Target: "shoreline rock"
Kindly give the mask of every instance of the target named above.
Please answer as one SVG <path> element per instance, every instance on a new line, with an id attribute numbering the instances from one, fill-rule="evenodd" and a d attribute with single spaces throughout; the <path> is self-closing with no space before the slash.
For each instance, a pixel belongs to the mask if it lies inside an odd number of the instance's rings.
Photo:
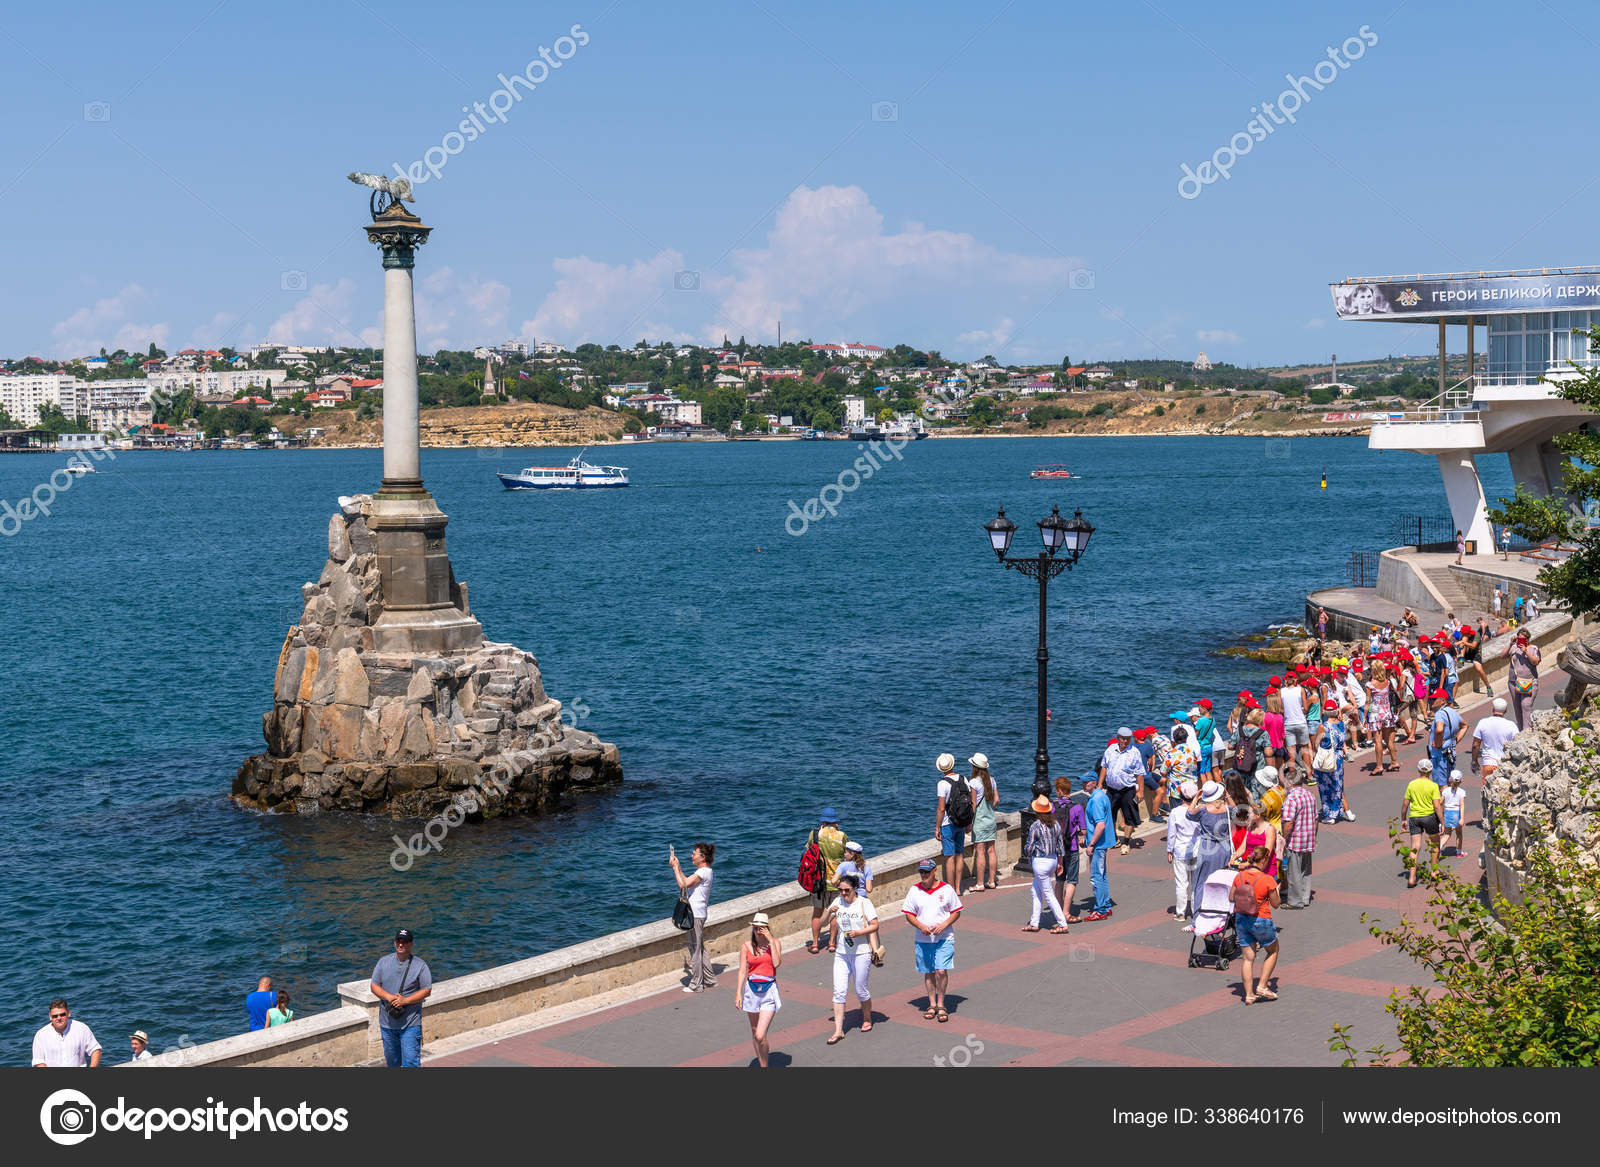
<path id="1" fill-rule="evenodd" d="M 262 716 L 267 752 L 246 759 L 233 781 L 233 798 L 242 805 L 284 813 L 314 814 L 328 810 L 424 818 L 443 811 L 463 790 L 475 791 L 478 815 L 531 814 L 553 809 L 565 791 L 617 784 L 623 781 L 618 748 L 581 729 L 544 690 L 536 657 L 517 646 L 487 641 L 465 652 L 446 655 L 375 652 L 372 625 L 383 611 L 381 575 L 369 528 L 370 495 L 341 498 L 328 530 L 329 557 L 318 582 L 305 584 L 302 621 L 288 629 L 274 676 L 273 708 Z M 467 612 L 467 590 L 451 577 L 450 592 L 457 608 Z"/>

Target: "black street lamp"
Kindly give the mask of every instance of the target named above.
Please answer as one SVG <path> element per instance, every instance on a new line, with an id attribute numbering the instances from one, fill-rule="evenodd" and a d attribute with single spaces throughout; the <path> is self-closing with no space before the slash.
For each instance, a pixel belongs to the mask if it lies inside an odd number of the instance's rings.
<path id="1" fill-rule="evenodd" d="M 1035 755 L 1035 789 L 1049 790 L 1048 766 L 1049 760 L 1046 737 L 1047 646 L 1046 639 L 1047 585 L 1049 580 L 1077 563 L 1095 529 L 1076 510 L 1072 519 L 1063 519 L 1054 505 L 1050 516 L 1038 522 L 1043 548 L 1036 557 L 1007 558 L 1016 527 L 1001 508 L 995 519 L 984 525 L 997 558 L 1007 569 L 1014 569 L 1039 581 L 1039 635 L 1037 653 L 1038 679 L 1037 706 L 1037 747 Z"/>

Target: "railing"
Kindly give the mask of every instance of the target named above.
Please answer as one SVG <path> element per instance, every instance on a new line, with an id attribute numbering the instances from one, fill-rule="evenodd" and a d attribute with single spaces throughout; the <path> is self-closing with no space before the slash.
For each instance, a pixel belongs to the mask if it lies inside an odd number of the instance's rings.
<path id="1" fill-rule="evenodd" d="M 1351 554 L 1345 566 L 1345 574 L 1351 585 L 1358 588 L 1376 587 L 1379 562 L 1379 552 L 1357 552 Z"/>
<path id="2" fill-rule="evenodd" d="M 1455 526 L 1451 516 L 1432 516 L 1411 515 L 1398 517 L 1394 522 L 1393 528 L 1395 543 L 1402 545 L 1408 545 L 1420 550 L 1447 548 L 1454 551 Z"/>
<path id="3" fill-rule="evenodd" d="M 1410 411 L 1395 411 L 1391 414 L 1375 419 L 1377 424 L 1431 425 L 1475 423 L 1481 422 L 1483 412 L 1475 409 L 1425 409 Z"/>

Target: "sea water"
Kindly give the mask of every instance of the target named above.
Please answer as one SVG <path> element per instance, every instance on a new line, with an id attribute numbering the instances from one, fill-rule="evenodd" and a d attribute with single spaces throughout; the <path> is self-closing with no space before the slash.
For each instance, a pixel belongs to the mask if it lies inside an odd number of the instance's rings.
<path id="1" fill-rule="evenodd" d="M 325 530 L 338 496 L 377 487 L 379 451 L 119 452 L 0 540 L 5 643 L 0 719 L 4 897 L 0 920 L 12 950 L 0 1027 L 0 1064 L 24 1064 L 50 998 L 64 995 L 118 1062 L 135 1027 L 160 1051 L 245 1030 L 244 995 L 270 974 L 302 1015 L 335 1007 L 337 982 L 364 979 L 399 925 L 412 928 L 436 978 L 458 975 L 668 916 L 674 896 L 666 848 L 715 843 L 716 902 L 793 878 L 806 833 L 829 804 L 871 856 L 933 835 L 935 756 L 988 754 L 1006 811 L 1023 803 L 1034 771 L 1038 585 L 998 565 L 982 527 L 1002 505 L 1018 527 L 1012 554 L 1036 554 L 1039 518 L 1080 508 L 1096 530 L 1080 563 L 1049 584 L 1048 621 L 1051 773 L 1081 773 L 1119 725 L 1165 725 L 1169 710 L 1263 684 L 1268 667 L 1208 653 L 1276 621 L 1301 619 L 1306 590 L 1341 583 L 1349 554 L 1391 546 L 1398 515 L 1447 513 L 1436 466 L 1428 457 L 1370 452 L 1361 438 L 932 439 L 871 455 L 854 442 L 682 443 L 595 449 L 588 460 L 627 463 L 634 485 L 618 490 L 504 492 L 494 473 L 563 462 L 575 451 L 424 451 L 424 477 L 449 519 L 449 553 L 489 637 L 531 649 L 570 720 L 619 746 L 627 782 L 540 819 L 459 825 L 406 866 L 395 847 L 421 825 L 350 816 L 280 817 L 239 809 L 226 798 L 239 761 L 260 749 L 278 650 L 326 556 Z M 0 498 L 15 504 L 66 462 L 65 455 L 0 456 Z M 1510 493 L 1504 458 L 1482 460 L 1489 497 Z M 1063 461 L 1081 478 L 1030 481 L 1030 468 Z"/>

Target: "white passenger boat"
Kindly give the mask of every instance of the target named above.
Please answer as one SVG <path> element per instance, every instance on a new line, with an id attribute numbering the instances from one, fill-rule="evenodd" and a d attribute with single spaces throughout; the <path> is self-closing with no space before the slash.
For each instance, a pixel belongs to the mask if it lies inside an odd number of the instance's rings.
<path id="1" fill-rule="evenodd" d="M 83 476 L 88 474 L 92 474 L 97 472 L 93 465 L 85 461 L 69 461 L 64 468 L 69 474 L 76 476 Z"/>
<path id="2" fill-rule="evenodd" d="M 630 485 L 626 467 L 590 465 L 582 460 L 583 450 L 564 467 L 529 467 L 515 474 L 497 473 L 503 485 L 507 490 L 541 489 L 582 489 L 624 487 Z"/>

